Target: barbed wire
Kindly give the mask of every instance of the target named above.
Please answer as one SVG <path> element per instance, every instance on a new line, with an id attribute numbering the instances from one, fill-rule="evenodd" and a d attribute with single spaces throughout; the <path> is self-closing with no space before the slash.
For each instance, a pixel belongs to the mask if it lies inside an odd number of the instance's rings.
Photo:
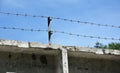
<path id="1" fill-rule="evenodd" d="M 115 38 L 108 38 L 104 37 L 94 36 L 83 35 L 71 33 L 67 32 L 59 31 L 53 31 L 53 32 L 57 33 L 68 34 L 66 35 L 71 35 L 79 37 L 90 38 L 102 39 L 107 40 L 116 40 L 120 41 L 120 37 L 119 39 Z"/>
<path id="2" fill-rule="evenodd" d="M 116 40 L 120 41 L 120 37 L 119 39 L 115 38 L 109 38 L 103 37 L 93 36 L 83 35 L 71 33 L 62 31 L 51 31 L 54 33 L 59 33 L 64 34 L 71 35 L 79 37 L 90 38 L 100 39 L 109 40 Z M 16 30 L 27 31 L 36 32 L 40 32 L 45 31 L 43 32 L 48 32 L 48 30 L 34 29 L 27 29 L 23 28 L 9 27 L 0 27 L 0 29 L 7 29 Z"/>
<path id="3" fill-rule="evenodd" d="M 4 12 L 0 12 L 2 14 L 11 15 L 22 16 L 29 17 L 27 16 L 32 17 L 37 17 L 44 18 L 48 18 L 48 16 L 44 16 L 34 15 L 26 14 L 14 13 Z"/>
<path id="4" fill-rule="evenodd" d="M 50 18 L 61 20 L 66 21 L 79 23 L 91 25 L 101 26 L 108 27 L 116 28 L 120 28 L 120 26 L 111 25 L 105 24 L 100 24 L 91 22 L 87 22 L 78 20 L 67 19 L 63 18 L 58 18 L 52 17 Z"/>
<path id="5" fill-rule="evenodd" d="M 108 27 L 116 28 L 120 28 L 120 26 L 111 25 L 105 24 L 100 24 L 91 22 L 87 22 L 78 20 L 68 19 L 56 17 L 50 17 L 53 19 L 61 20 L 66 21 L 79 23 L 91 25 L 101 26 Z M 34 17 L 47 18 L 51 16 L 44 16 L 34 15 L 24 14 L 14 13 L 4 12 L 0 12 L 1 14 L 14 15 L 19 16 L 23 16 L 27 17 L 28 16 L 33 17 L 36 18 Z"/>
<path id="6" fill-rule="evenodd" d="M 15 30 L 28 31 L 35 32 L 46 31 L 47 33 L 48 30 L 35 29 L 29 29 L 23 28 L 11 27 L 0 27 L 0 29 L 8 29 Z"/>

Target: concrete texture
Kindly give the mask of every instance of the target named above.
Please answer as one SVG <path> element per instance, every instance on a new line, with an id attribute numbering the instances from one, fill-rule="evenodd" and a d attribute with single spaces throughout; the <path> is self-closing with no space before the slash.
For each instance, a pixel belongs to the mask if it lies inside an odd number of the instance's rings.
<path id="1" fill-rule="evenodd" d="M 7 52 L 5 53 L 0 53 L 0 73 L 12 72 L 23 73 L 56 73 L 56 63 L 57 63 L 55 59 L 57 58 L 53 55 L 45 55 L 33 54 L 17 53 L 11 53 Z"/>
<path id="2" fill-rule="evenodd" d="M 69 71 L 70 69 L 69 73 L 120 73 L 120 60 L 115 60 L 101 59 L 89 58 L 85 59 L 87 58 L 75 57 L 69 57 Z"/>
<path id="3" fill-rule="evenodd" d="M 19 73 L 120 73 L 120 50 L 101 49 L 89 48 L 73 46 L 69 46 L 51 45 L 45 44 L 32 42 L 28 42 L 9 40 L 0 40 L 0 73 L 14 72 Z"/>

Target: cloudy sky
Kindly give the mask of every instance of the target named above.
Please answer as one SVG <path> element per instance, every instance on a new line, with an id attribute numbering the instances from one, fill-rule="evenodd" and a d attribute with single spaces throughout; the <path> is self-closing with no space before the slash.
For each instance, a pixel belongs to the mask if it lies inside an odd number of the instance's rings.
<path id="1" fill-rule="evenodd" d="M 0 0 L 0 12 L 20 13 L 25 14 L 37 15 L 48 16 L 64 18 L 70 19 L 97 23 L 100 24 L 107 24 L 111 25 L 120 26 L 120 0 Z M 92 26 L 88 24 L 76 23 L 65 21 L 52 19 L 51 26 L 52 30 L 55 30 L 69 32 L 82 35 L 98 36 L 102 37 L 106 37 L 111 38 L 111 37 L 116 38 L 120 38 L 120 28 L 105 27 L 99 26 Z M 18 16 L 10 15 L 0 14 L 0 27 L 17 27 L 24 28 L 43 29 L 47 29 L 47 19 L 45 18 L 36 18 L 30 17 Z M 114 40 L 113 40 L 94 39 L 81 37 L 67 35 L 65 34 L 53 33 L 52 38 L 52 43 L 55 44 L 66 45 L 83 46 L 87 47 L 88 46 L 93 47 L 97 41 L 103 43 L 103 44 L 107 44 L 111 42 L 120 42 L 120 41 Z M 6 39 L 15 40 L 28 41 L 35 42 L 48 43 L 47 36 L 47 32 L 31 32 L 27 31 L 11 30 L 0 29 L 0 39 Z"/>

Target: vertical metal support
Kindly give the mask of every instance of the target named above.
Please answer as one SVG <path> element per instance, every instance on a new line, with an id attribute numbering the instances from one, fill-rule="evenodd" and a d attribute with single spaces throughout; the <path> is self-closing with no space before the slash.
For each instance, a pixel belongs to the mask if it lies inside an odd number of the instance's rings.
<path id="1" fill-rule="evenodd" d="M 51 44 L 51 36 L 53 33 L 50 26 L 50 22 L 53 20 L 49 17 L 48 18 L 48 41 L 50 46 Z"/>

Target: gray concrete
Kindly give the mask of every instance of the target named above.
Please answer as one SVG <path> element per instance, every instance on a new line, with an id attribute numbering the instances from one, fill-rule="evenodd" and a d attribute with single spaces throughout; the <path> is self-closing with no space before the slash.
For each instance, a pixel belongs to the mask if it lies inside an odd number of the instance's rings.
<path id="1" fill-rule="evenodd" d="M 69 57 L 69 73 L 120 73 L 120 60 L 116 60 L 102 59 L 98 58 L 100 59 L 95 58 L 91 58 L 79 57 Z"/>
<path id="2" fill-rule="evenodd" d="M 52 55 L 33 54 L 17 53 L 4 52 L 3 54 L 1 51 L 0 56 L 0 73 L 12 72 L 23 73 L 56 73 L 56 65 L 57 61 L 56 60 L 56 56 Z"/>
<path id="3" fill-rule="evenodd" d="M 69 73 L 68 64 L 68 54 L 66 49 L 62 48 L 61 52 L 62 50 L 62 70 L 63 72 L 61 73 Z"/>
<path id="4" fill-rule="evenodd" d="M 90 48 L 71 46 L 67 46 L 53 45 L 49 45 L 40 43 L 28 42 L 9 40 L 0 40 L 0 73 L 12 72 L 21 73 L 120 73 L 120 50 L 100 49 Z"/>

